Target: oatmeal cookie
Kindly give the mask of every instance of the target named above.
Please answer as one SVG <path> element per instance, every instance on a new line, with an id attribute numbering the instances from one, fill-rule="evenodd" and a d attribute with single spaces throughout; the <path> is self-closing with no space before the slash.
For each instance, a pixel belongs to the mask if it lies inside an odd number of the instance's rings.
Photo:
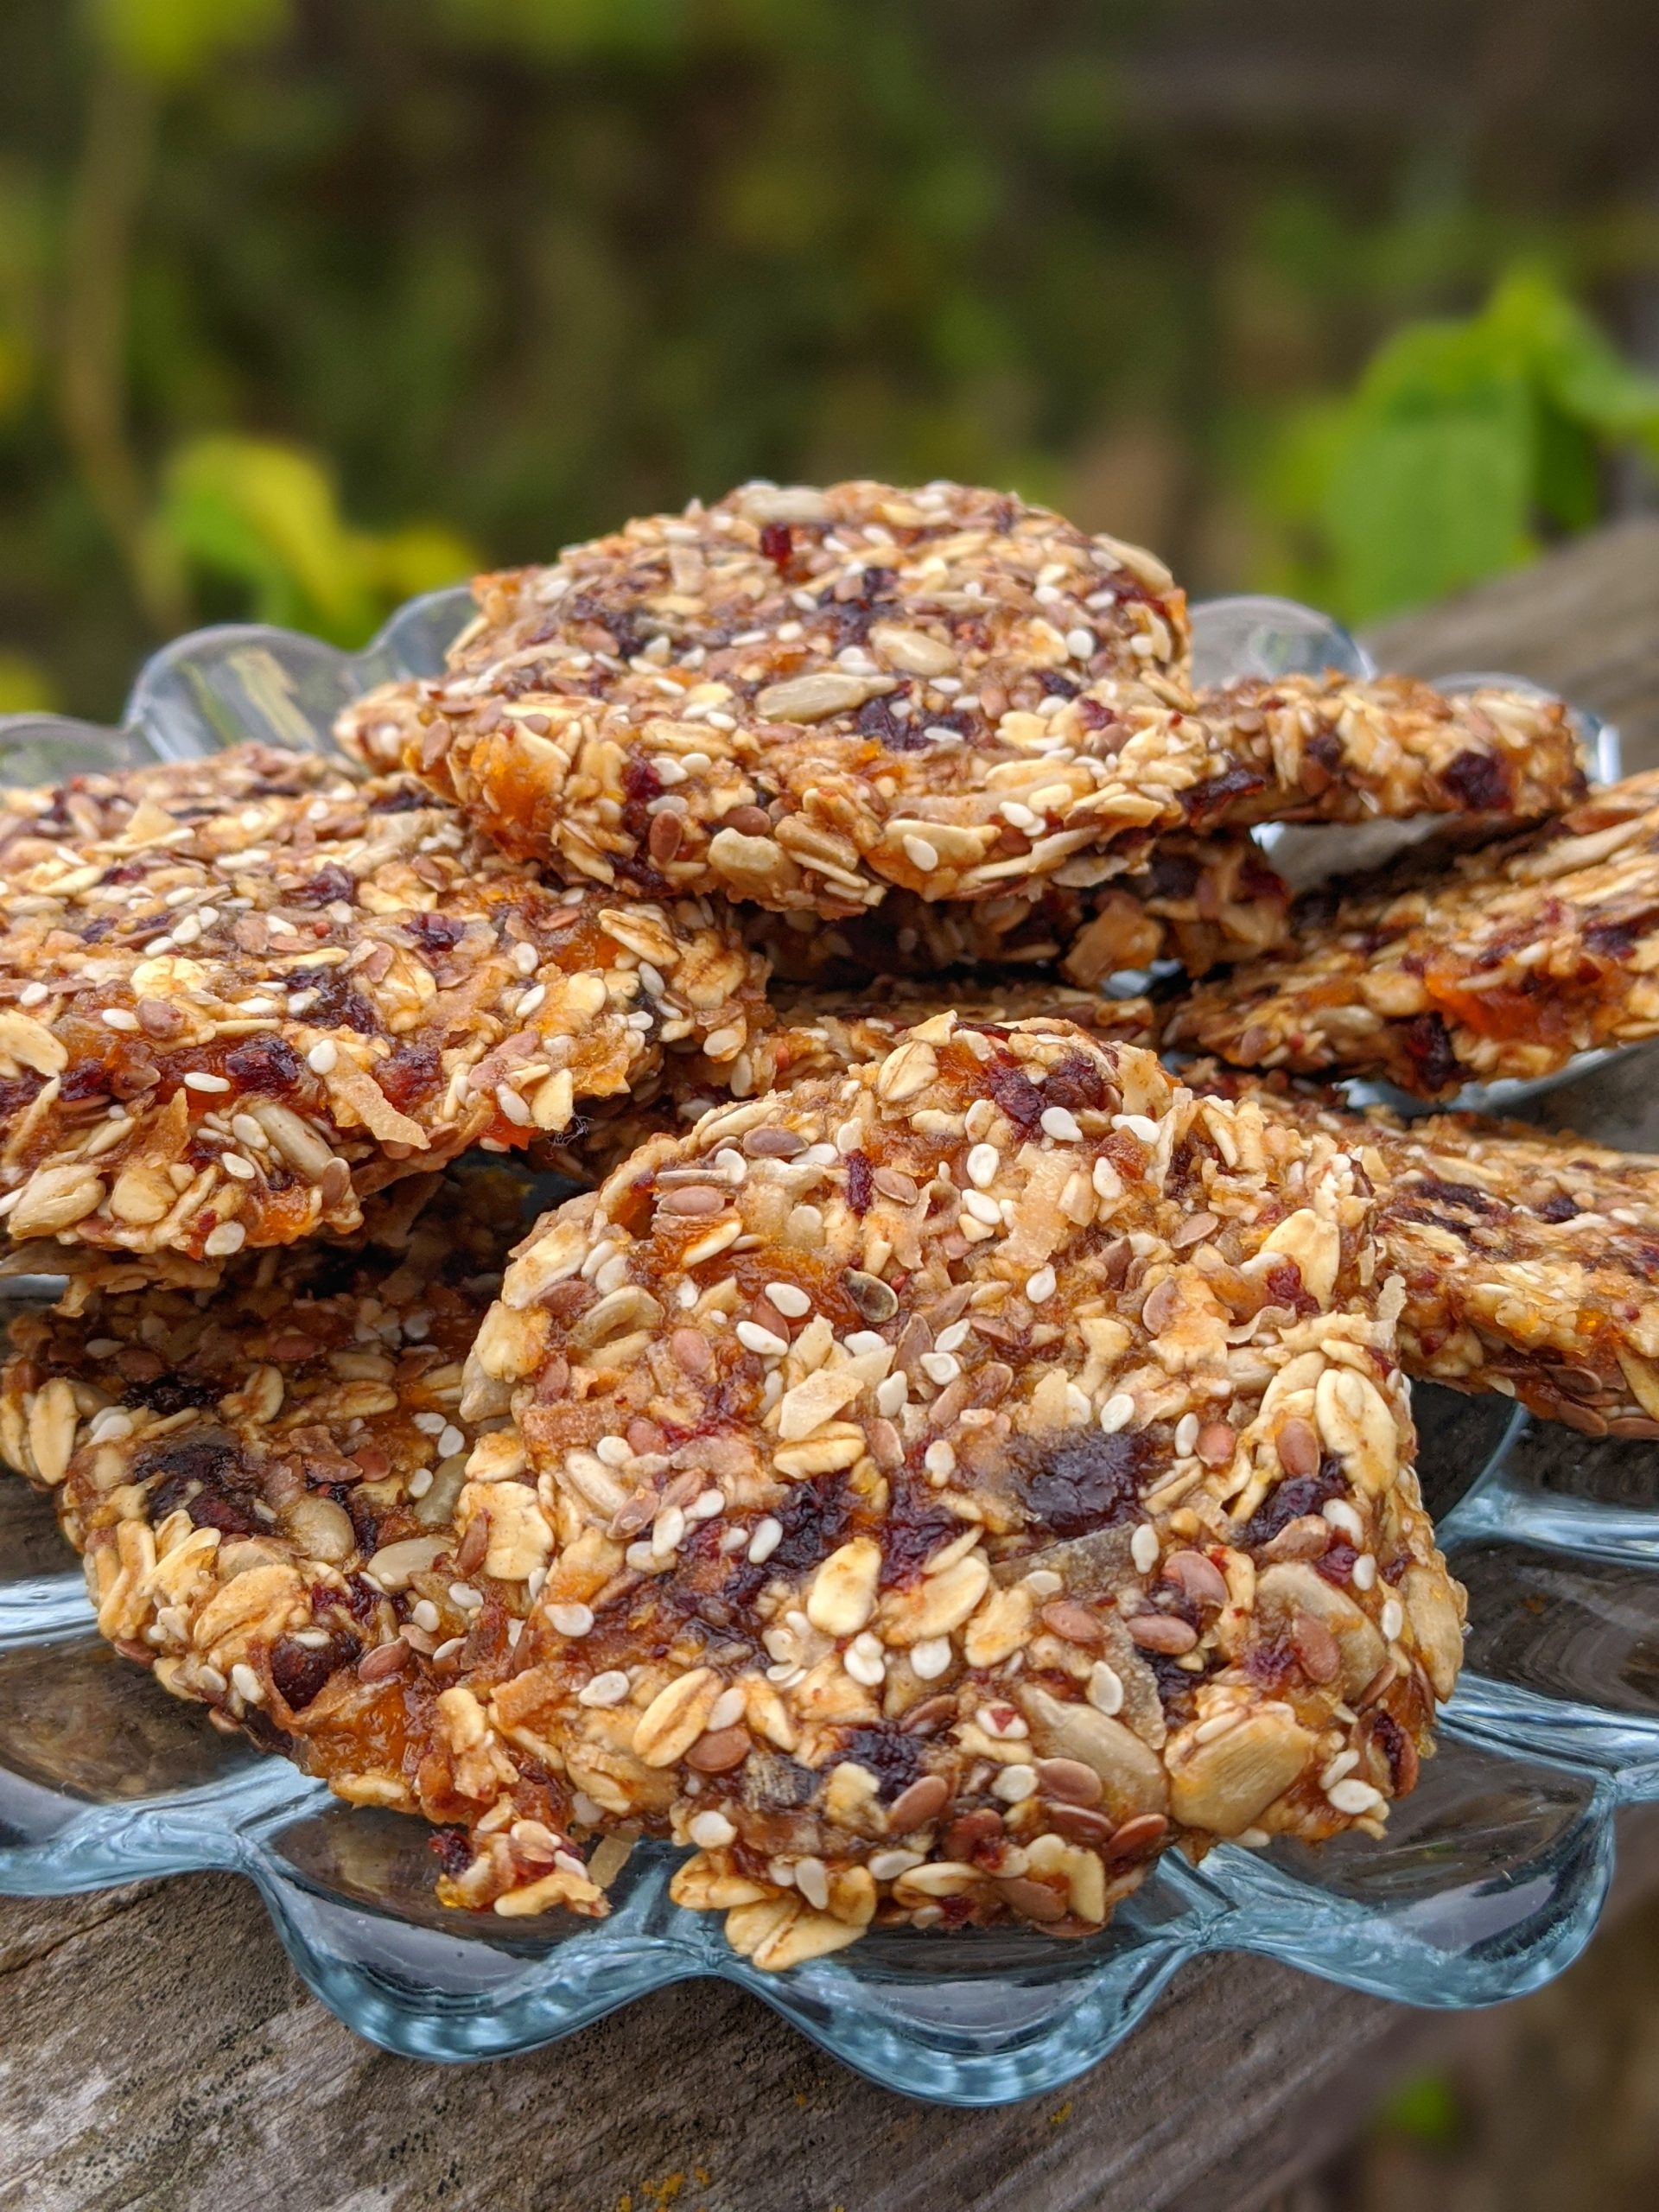
<path id="1" fill-rule="evenodd" d="M 742 901 L 842 919 L 876 905 L 894 887 L 931 899 L 976 899 L 1056 877 L 1086 887 L 1141 860 L 1155 836 L 1288 815 L 1340 820 L 1471 804 L 1524 815 L 1576 796 L 1582 785 L 1573 740 L 1560 707 L 1500 692 L 1446 702 L 1424 690 L 1298 679 L 1199 703 L 1192 696 L 1185 596 L 1154 557 L 1007 496 L 940 482 L 913 492 L 854 481 L 823 491 L 751 484 L 710 506 L 636 521 L 543 567 L 480 578 L 478 617 L 452 647 L 444 677 L 391 686 L 353 704 L 338 727 L 346 748 L 383 760 L 392 753 L 470 810 L 506 850 L 551 862 L 568 879 L 625 884 L 648 898 L 717 890 Z"/>
<path id="2" fill-rule="evenodd" d="M 533 1479 L 555 1554 L 509 1675 L 476 1692 L 479 1741 L 556 1767 L 607 1821 L 639 1822 L 696 1847 L 673 1887 L 682 1904 L 726 1910 L 730 1940 L 764 1968 L 783 1967 L 850 1942 L 873 1921 L 949 1926 L 1009 1916 L 1067 1934 L 1096 1929 L 1165 1845 L 1377 1827 L 1411 1784 L 1461 1653 L 1461 1596 L 1435 1550 L 1412 1467 L 1414 1440 L 1365 1181 L 1324 1133 L 1183 1089 L 1147 1053 L 1052 1020 L 978 1027 L 944 1014 L 909 1033 L 877 1064 L 709 1114 L 680 1140 L 658 1138 L 521 1246 L 474 1348 L 466 1403 L 478 1418 L 513 1417 L 474 1451 L 462 1514 Z M 484 1859 L 448 1882 L 452 1901 L 518 1910 Z"/>
<path id="3" fill-rule="evenodd" d="M 970 901 L 928 901 L 910 892 L 891 891 L 874 912 L 831 923 L 809 912 L 749 910 L 744 925 L 747 940 L 765 950 L 776 976 L 785 982 L 849 987 L 883 976 L 931 976 L 963 967 L 1055 968 L 1068 984 L 1093 987 L 1114 974 L 1145 969 L 1159 960 L 1173 959 L 1196 976 L 1219 964 L 1255 957 L 1285 942 L 1293 893 L 1262 851 L 1247 836 L 1222 834 L 1208 838 L 1173 836 L 1159 841 L 1140 867 L 1092 888 L 1073 888 L 1052 879 Z"/>
<path id="4" fill-rule="evenodd" d="M 525 1490 L 523 1511 L 454 1528 L 467 1459 L 480 1433 L 459 1410 L 463 1363 L 524 1220 L 527 1179 L 505 1172 L 461 1168 L 408 1180 L 369 1202 L 365 1228 L 354 1240 L 247 1254 L 226 1263 L 209 1288 L 158 1287 L 122 1259 L 91 1251 L 73 1254 L 78 1309 L 19 1316 L 0 1384 L 0 1451 L 52 1498 L 66 1535 L 83 1556 L 100 1632 L 169 1690 L 327 1781 L 346 1799 L 464 1823 L 480 1812 L 467 1747 L 446 1726 L 447 1700 L 461 1680 L 486 1681 L 508 1663 L 551 1541 Z M 592 1912 L 601 1902 L 564 1836 L 565 1800 L 551 1777 L 489 1767 L 486 1798 L 498 1819 L 477 1847 L 559 1902 Z"/>
<path id="5" fill-rule="evenodd" d="M 0 869 L 0 1205 L 11 1235 L 209 1259 L 355 1225 L 364 1194 L 480 1143 L 503 1151 L 569 1125 L 580 1103 L 648 1082 L 666 1048 L 693 1046 L 714 1063 L 739 1053 L 762 1006 L 765 968 L 727 917 L 693 899 L 656 907 L 600 892 L 550 889 L 526 864 L 508 861 L 408 775 L 362 781 L 315 757 L 244 747 L 215 758 L 11 795 Z"/>
<path id="6" fill-rule="evenodd" d="M 1384 1077 L 1423 1097 L 1450 1096 L 1465 1083 L 1548 1076 L 1582 1050 L 1632 1044 L 1659 1033 L 1659 770 L 1597 791 L 1566 815 L 1522 837 L 1457 857 L 1420 850 L 1398 867 L 1299 899 L 1292 920 L 1293 949 L 1240 966 L 1201 985 L 1171 1009 L 1166 1039 L 1243 1066 Z"/>
<path id="7" fill-rule="evenodd" d="M 1362 1166 L 1381 1200 L 1377 1230 L 1385 1268 L 1402 1281 L 1406 1299 L 1398 1321 L 1402 1364 L 1411 1376 L 1471 1391 L 1495 1390 L 1591 1435 L 1656 1436 L 1659 1423 L 1659 1158 L 1621 1153 L 1573 1135 L 1464 1114 L 1405 1120 L 1377 1109 L 1357 1115 L 1303 1087 L 1227 1071 L 1211 1062 L 1182 1069 L 1180 1080 L 1206 1092 L 1254 1096 L 1265 1114 L 1293 1116 L 1325 1134 Z"/>

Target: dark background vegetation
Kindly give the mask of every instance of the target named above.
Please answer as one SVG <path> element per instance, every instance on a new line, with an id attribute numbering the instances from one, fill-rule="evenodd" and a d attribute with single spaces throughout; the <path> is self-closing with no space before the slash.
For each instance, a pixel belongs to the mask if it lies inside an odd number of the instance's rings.
<path id="1" fill-rule="evenodd" d="M 748 475 L 951 474 L 1014 486 L 1166 552 L 1195 588 L 1289 587 L 1364 619 L 1525 556 L 1541 538 L 1649 497 L 1656 388 L 1629 365 L 1659 358 L 1659 11 L 1651 0 L 1173 1 L 1161 7 L 1087 0 L 8 0 L 0 16 L 0 702 L 110 714 L 146 645 L 196 621 L 255 613 L 357 641 L 397 599 L 484 562 L 510 562 Z"/>

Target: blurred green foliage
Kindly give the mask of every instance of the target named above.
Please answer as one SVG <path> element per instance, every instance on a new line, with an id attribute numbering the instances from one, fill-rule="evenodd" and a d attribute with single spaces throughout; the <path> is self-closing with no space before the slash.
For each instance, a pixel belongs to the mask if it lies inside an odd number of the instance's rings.
<path id="1" fill-rule="evenodd" d="M 1390 2094 L 1376 2115 L 1372 2126 L 1379 2134 L 1401 2136 L 1424 2148 L 1441 2152 L 1452 2146 L 1465 2132 L 1465 2114 L 1456 2089 L 1450 2078 L 1440 2073 L 1424 2073 L 1408 2078 Z"/>
<path id="2" fill-rule="evenodd" d="M 1497 1 L 1418 10 L 1389 29 L 1413 79 L 1371 92 L 1370 11 L 1356 0 L 1274 0 L 1243 25 L 1230 0 L 7 0 L 0 26 L 0 635 L 4 687 L 106 714 L 155 638 L 200 620 L 274 616 L 357 640 L 404 594 L 487 562 L 544 556 L 571 538 L 749 475 L 959 474 L 1056 499 L 1084 523 L 1154 542 L 1198 588 L 1280 581 L 1366 614 L 1471 576 L 1602 512 L 1625 453 L 1651 448 L 1649 396 L 1568 302 L 1623 317 L 1659 268 L 1644 84 L 1659 49 L 1650 0 L 1586 0 L 1562 34 L 1584 85 L 1561 101 L 1546 40 L 1529 89 Z M 1467 320 L 1412 332 L 1362 365 L 1400 324 L 1450 314 Z"/>
<path id="3" fill-rule="evenodd" d="M 1401 328 L 1374 357 L 1350 398 L 1310 404 L 1295 416 L 1262 487 L 1277 511 L 1307 525 L 1314 549 L 1293 582 L 1305 593 L 1351 620 L 1366 620 L 1457 588 L 1530 556 L 1546 528 L 1585 529 L 1599 518 L 1607 455 L 1624 448 L 1659 461 L 1659 380 L 1632 369 L 1544 270 L 1523 268 L 1506 278 L 1480 312 L 1463 320 L 1426 320 Z"/>

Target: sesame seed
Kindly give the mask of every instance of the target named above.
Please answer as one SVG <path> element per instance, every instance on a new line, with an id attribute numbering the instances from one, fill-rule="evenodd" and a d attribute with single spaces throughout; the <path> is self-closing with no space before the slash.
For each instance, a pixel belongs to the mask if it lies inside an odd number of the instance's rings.
<path id="1" fill-rule="evenodd" d="M 1372 1811 L 1385 1802 L 1382 1793 L 1371 1785 L 1354 1777 L 1338 1782 L 1325 1793 L 1335 1810 L 1351 1815 L 1358 1816 Z"/>
<path id="2" fill-rule="evenodd" d="M 632 1455 L 625 1439 L 616 1435 L 607 1435 L 598 1440 L 594 1446 L 596 1455 L 607 1465 L 619 1467 L 628 1463 Z"/>
<path id="3" fill-rule="evenodd" d="M 462 1450 L 467 1441 L 464 1432 L 459 1427 L 450 1423 L 439 1433 L 438 1447 L 441 1454 L 446 1458 L 454 1455 Z"/>
<path id="4" fill-rule="evenodd" d="M 411 1607 L 410 1618 L 415 1625 L 429 1634 L 436 1632 L 441 1624 L 441 1616 L 437 1607 L 431 1600 L 423 1598 Z"/>
<path id="5" fill-rule="evenodd" d="M 744 1319 L 736 1324 L 734 1332 L 739 1342 L 747 1350 L 759 1355 L 771 1357 L 781 1357 L 787 1353 L 789 1347 L 787 1341 L 753 1321 Z"/>
<path id="6" fill-rule="evenodd" d="M 692 1842 L 702 1849 L 719 1849 L 735 1840 L 738 1831 L 729 1819 L 716 1810 L 708 1809 L 696 1814 L 689 1822 L 687 1832 Z"/>
<path id="7" fill-rule="evenodd" d="M 1105 1661 L 1098 1661 L 1091 1667 L 1085 1690 L 1086 1700 L 1095 1708 L 1109 1717 L 1120 1712 L 1124 1700 L 1124 1689 L 1121 1677 Z"/>
<path id="8" fill-rule="evenodd" d="M 1141 1141 L 1149 1144 L 1156 1141 L 1158 1133 L 1157 1123 L 1147 1116 L 1134 1114 L 1121 1114 L 1112 1116 L 1112 1127 L 1135 1136 Z"/>
<path id="9" fill-rule="evenodd" d="M 448 1586 L 448 1594 L 452 1601 L 463 1611 L 478 1611 L 484 1605 L 483 1594 L 470 1584 L 457 1582 Z"/>
<path id="10" fill-rule="evenodd" d="M 1057 1278 L 1052 1266 L 1046 1266 L 1030 1276 L 1026 1282 L 1026 1296 L 1033 1305 L 1045 1302 L 1054 1294 L 1057 1287 Z"/>
<path id="11" fill-rule="evenodd" d="M 1383 1603 L 1380 1626 L 1385 1641 L 1392 1643 L 1399 1639 L 1403 1630 L 1405 1618 L 1403 1608 L 1397 1599 L 1391 1597 Z"/>
<path id="12" fill-rule="evenodd" d="M 605 1707 L 618 1705 L 628 1695 L 630 1685 L 627 1675 L 620 1669 L 607 1669 L 592 1678 L 578 1693 L 578 1703 L 591 1707 Z"/>
<path id="13" fill-rule="evenodd" d="M 812 1302 L 809 1295 L 795 1285 L 784 1282 L 772 1282 L 766 1285 L 766 1295 L 779 1313 L 790 1319 L 803 1318 L 812 1310 Z"/>
<path id="14" fill-rule="evenodd" d="M 497 1086 L 494 1095 L 497 1105 L 505 1117 L 518 1127 L 531 1126 L 533 1118 L 531 1108 L 520 1096 L 505 1082 Z"/>
<path id="15" fill-rule="evenodd" d="M 925 1376 L 942 1389 L 956 1379 L 960 1372 L 960 1363 L 953 1355 L 935 1351 L 921 1354 L 918 1363 Z"/>
<path id="16" fill-rule="evenodd" d="M 1185 1456 L 1193 1451 L 1199 1432 L 1200 1424 L 1197 1414 L 1188 1412 L 1177 1424 L 1174 1437 L 1174 1447 L 1178 1455 Z"/>
<path id="17" fill-rule="evenodd" d="M 423 1466 L 416 1470 L 410 1478 L 407 1485 L 407 1492 L 410 1498 L 418 1499 L 425 1496 L 431 1488 L 435 1478 L 434 1471 L 431 1468 Z"/>
<path id="18" fill-rule="evenodd" d="M 963 1210 L 970 1218 L 992 1227 L 1000 1225 L 1001 1219 L 1001 1209 L 997 1201 L 977 1188 L 966 1191 L 963 1195 Z"/>
<path id="19" fill-rule="evenodd" d="M 207 1256 L 213 1258 L 229 1256 L 240 1249 L 245 1242 L 246 1230 L 239 1221 L 217 1224 L 204 1239 L 203 1250 Z"/>
<path id="20" fill-rule="evenodd" d="M 1150 1522 L 1144 1522 L 1138 1524 L 1133 1533 L 1130 1542 L 1131 1557 L 1136 1570 L 1142 1575 L 1149 1574 L 1158 1563 L 1160 1554 L 1160 1546 L 1156 1530 Z"/>
<path id="21" fill-rule="evenodd" d="M 1129 1394 L 1119 1391 L 1107 1400 L 1101 1410 L 1099 1424 L 1103 1431 L 1109 1434 L 1119 1432 L 1133 1419 L 1135 1410 L 1135 1400 Z"/>
<path id="22" fill-rule="evenodd" d="M 221 1093 L 229 1091 L 232 1087 L 230 1081 L 224 1077 L 199 1071 L 189 1071 L 181 1078 L 185 1086 L 194 1090 L 205 1093 Z"/>
<path id="23" fill-rule="evenodd" d="M 1067 651 L 1072 658 L 1082 661 L 1090 658 L 1097 647 L 1094 632 L 1080 626 L 1067 632 L 1065 640 Z"/>
<path id="24" fill-rule="evenodd" d="M 925 874 L 932 872 L 939 866 L 939 855 L 936 848 L 924 838 L 912 833 L 903 836 L 902 843 L 906 855 L 918 870 Z"/>
<path id="25" fill-rule="evenodd" d="M 332 1040 L 324 1038 L 312 1047 L 307 1054 L 307 1063 L 312 1071 L 324 1077 L 334 1069 L 338 1059 L 338 1049 Z"/>
<path id="26" fill-rule="evenodd" d="M 464 1640 L 463 1637 L 456 1636 L 436 1646 L 431 1655 L 433 1662 L 442 1662 L 455 1656 L 461 1649 Z"/>
<path id="27" fill-rule="evenodd" d="M 246 1662 L 238 1662 L 233 1665 L 231 1674 L 231 1684 L 245 1702 L 253 1705 L 262 1704 L 264 1697 L 264 1687 L 256 1673 Z"/>
<path id="28" fill-rule="evenodd" d="M 19 994 L 19 1004 L 27 1007 L 32 1007 L 44 1002 L 51 995 L 48 988 L 44 982 L 37 981 L 27 985 Z"/>
<path id="29" fill-rule="evenodd" d="M 420 1411 L 412 1415 L 413 1426 L 423 1433 L 435 1437 L 441 1433 L 447 1423 L 443 1414 L 429 1411 Z"/>
<path id="30" fill-rule="evenodd" d="M 1001 1156 L 995 1146 L 982 1142 L 975 1145 L 969 1153 L 966 1162 L 966 1169 L 970 1182 L 976 1190 L 985 1190 L 994 1182 L 1001 1164 Z"/>
<path id="31" fill-rule="evenodd" d="M 1354 1586 L 1363 1592 L 1370 1590 L 1375 1586 L 1377 1570 L 1376 1561 L 1374 1555 L 1368 1553 L 1360 1554 L 1355 1560 L 1350 1578 Z"/>
<path id="32" fill-rule="evenodd" d="M 863 1687 L 874 1688 L 884 1681 L 886 1674 L 886 1655 L 878 1639 L 866 1630 L 855 1637 L 843 1656 L 842 1663 L 847 1673 Z"/>
<path id="33" fill-rule="evenodd" d="M 1357 1546 L 1363 1544 L 1364 1538 L 1363 1525 L 1356 1509 L 1349 1501 L 1343 1499 L 1330 1499 L 1319 1510 L 1328 1524 L 1347 1537 Z"/>
<path id="34" fill-rule="evenodd" d="M 876 1388 L 877 1411 L 890 1420 L 901 1411 L 908 1401 L 909 1392 L 908 1377 L 902 1370 L 886 1376 Z"/>
<path id="35" fill-rule="evenodd" d="M 137 1015 L 124 1009 L 111 1007 L 103 1010 L 100 1018 L 106 1026 L 113 1030 L 128 1033 L 135 1032 L 141 1027 Z"/>
<path id="36" fill-rule="evenodd" d="M 936 1340 L 936 1350 L 948 1353 L 958 1351 L 965 1343 L 970 1330 L 970 1323 L 964 1319 L 952 1324 L 940 1332 Z"/>
<path id="37" fill-rule="evenodd" d="M 924 1863 L 924 1854 L 900 1849 L 890 1849 L 873 1853 L 867 1863 L 870 1873 L 876 1881 L 893 1881 L 912 1868 Z"/>
<path id="38" fill-rule="evenodd" d="M 924 1458 L 925 1469 L 929 1475 L 942 1480 L 949 1478 L 956 1471 L 957 1457 L 953 1447 L 947 1440 L 939 1439 L 928 1445 Z"/>
<path id="39" fill-rule="evenodd" d="M 552 1625 L 559 1634 L 569 1638 L 578 1638 L 588 1634 L 593 1628 L 594 1615 L 589 1607 L 578 1602 L 550 1606 L 548 1617 Z"/>
<path id="40" fill-rule="evenodd" d="M 777 1548 L 783 1537 L 782 1523 L 775 1517 L 769 1515 L 762 1517 L 756 1524 L 747 1548 L 747 1558 L 750 1564 L 763 1564 Z"/>
<path id="41" fill-rule="evenodd" d="M 911 1649 L 910 1657 L 912 1672 L 921 1680 L 935 1680 L 946 1671 L 951 1662 L 952 1649 L 948 1637 L 938 1637 L 917 1643 Z"/>
<path id="42" fill-rule="evenodd" d="M 715 1517 L 724 1510 L 726 1502 L 723 1493 L 717 1489 L 709 1489 L 702 1493 L 685 1509 L 688 1521 L 700 1522 Z"/>
<path id="43" fill-rule="evenodd" d="M 1040 1118 L 1040 1126 L 1045 1134 L 1058 1141 L 1080 1141 L 1083 1132 L 1074 1115 L 1065 1107 L 1051 1106 L 1043 1110 Z"/>

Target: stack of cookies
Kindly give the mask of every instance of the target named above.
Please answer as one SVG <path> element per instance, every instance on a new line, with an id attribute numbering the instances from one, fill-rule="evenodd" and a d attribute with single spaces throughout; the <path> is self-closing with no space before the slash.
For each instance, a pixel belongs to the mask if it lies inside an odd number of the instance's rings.
<path id="1" fill-rule="evenodd" d="M 1420 1503 L 1408 1374 L 1503 1393 L 1599 1434 L 1659 1426 L 1659 1323 L 1648 1165 L 1450 1116 L 1414 1125 L 1351 1113 L 1308 1076 L 1382 1074 L 1427 1097 L 1659 1031 L 1644 931 L 1659 931 L 1659 779 L 1588 798 L 1568 717 L 1532 694 L 1332 677 L 1195 690 L 1184 595 L 1152 556 L 990 492 L 851 483 L 821 491 L 757 486 L 477 584 L 477 613 L 438 678 L 387 685 L 346 713 L 336 758 L 259 748 L 9 795 L 0 821 L 0 1201 L 14 1269 L 66 1279 L 57 1306 L 22 1317 L 0 1386 L 0 1452 L 53 1497 L 109 1639 L 171 1691 L 325 1779 L 344 1797 L 432 1821 L 445 1902 L 505 1916 L 606 1911 L 606 1888 L 641 1834 L 687 1847 L 672 1888 L 764 1969 L 798 1964 L 880 1927 L 1027 1923 L 1058 1936 L 1094 1934 L 1165 1848 L 1383 1831 L 1457 1677 L 1464 1607 Z M 1250 832 L 1262 823 L 1429 816 L 1455 834 L 1389 880 L 1294 901 Z M 1108 980 L 1158 964 L 1155 995 L 1112 995 Z M 582 1187 L 537 1220 L 549 1167 Z"/>

